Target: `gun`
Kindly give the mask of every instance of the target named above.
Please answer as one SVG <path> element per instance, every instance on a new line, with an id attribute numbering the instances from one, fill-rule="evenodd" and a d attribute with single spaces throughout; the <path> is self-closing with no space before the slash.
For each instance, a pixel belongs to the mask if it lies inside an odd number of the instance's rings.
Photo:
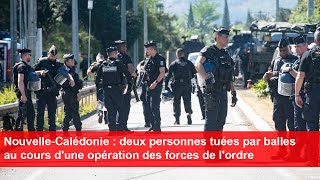
<path id="1" fill-rule="evenodd" d="M 132 78 L 132 90 L 133 90 L 136 101 L 137 102 L 141 101 L 140 100 L 139 95 L 138 97 L 136 82 L 136 78 Z"/>
<path id="2" fill-rule="evenodd" d="M 136 80 L 136 87 L 141 87 L 144 80 L 145 80 L 146 72 L 145 70 L 147 65 L 149 62 L 150 58 L 147 58 L 146 56 L 145 62 L 143 66 L 142 72 L 139 73 Z"/>
<path id="3" fill-rule="evenodd" d="M 196 85 L 197 89 L 197 94 L 200 106 L 202 117 L 202 119 L 205 119 L 205 104 L 202 91 L 201 90 L 200 86 L 197 79 L 197 76 L 195 76 Z"/>

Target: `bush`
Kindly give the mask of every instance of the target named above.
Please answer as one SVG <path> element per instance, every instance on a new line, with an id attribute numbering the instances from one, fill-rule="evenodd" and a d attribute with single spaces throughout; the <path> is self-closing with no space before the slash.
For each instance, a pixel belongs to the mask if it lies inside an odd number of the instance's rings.
<path id="1" fill-rule="evenodd" d="M 269 90 L 268 85 L 264 80 L 260 79 L 259 81 L 252 86 L 252 88 L 257 96 L 260 97 L 267 97 L 269 94 Z"/>
<path id="2" fill-rule="evenodd" d="M 4 91 L 0 92 L 0 105 L 2 105 L 15 102 L 17 99 L 16 94 L 15 94 L 13 86 L 11 86 L 3 88 L 3 90 Z"/>

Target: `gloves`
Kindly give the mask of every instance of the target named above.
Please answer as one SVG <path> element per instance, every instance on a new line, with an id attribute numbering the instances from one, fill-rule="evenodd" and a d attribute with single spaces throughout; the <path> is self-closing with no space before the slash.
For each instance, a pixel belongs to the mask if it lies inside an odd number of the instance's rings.
<path id="1" fill-rule="evenodd" d="M 212 92 L 214 89 L 214 85 L 213 81 L 214 83 L 213 78 L 209 78 L 205 80 L 206 86 L 205 91 L 208 92 Z"/>
<path id="2" fill-rule="evenodd" d="M 235 107 L 236 104 L 238 100 L 236 96 L 236 91 L 232 91 L 231 93 L 232 97 L 232 102 L 231 107 Z"/>

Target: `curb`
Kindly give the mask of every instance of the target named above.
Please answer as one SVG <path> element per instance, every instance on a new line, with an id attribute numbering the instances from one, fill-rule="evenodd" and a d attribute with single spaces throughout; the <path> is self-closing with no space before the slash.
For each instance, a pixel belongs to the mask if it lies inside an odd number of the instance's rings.
<path id="1" fill-rule="evenodd" d="M 249 120 L 256 128 L 259 131 L 274 131 L 274 129 L 270 127 L 266 121 L 262 119 L 259 115 L 257 115 L 254 111 L 241 97 L 237 96 L 238 100 L 237 105 Z"/>

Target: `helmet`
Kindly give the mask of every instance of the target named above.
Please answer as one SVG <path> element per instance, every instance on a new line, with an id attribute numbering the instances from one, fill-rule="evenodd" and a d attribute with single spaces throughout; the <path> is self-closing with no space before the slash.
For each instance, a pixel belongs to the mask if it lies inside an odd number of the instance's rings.
<path id="1" fill-rule="evenodd" d="M 164 102 L 171 101 L 173 99 L 173 95 L 171 91 L 169 90 L 163 90 L 162 93 L 162 101 Z"/>
<path id="2" fill-rule="evenodd" d="M 62 85 L 67 79 L 68 74 L 68 70 L 63 66 L 58 69 L 58 73 L 54 78 L 54 79 L 58 84 Z"/>
<path id="3" fill-rule="evenodd" d="M 34 72 L 32 72 L 28 74 L 27 79 L 28 83 L 27 84 L 27 89 L 31 91 L 37 91 L 41 89 L 41 80 L 38 75 Z"/>
<path id="4" fill-rule="evenodd" d="M 294 95 L 295 82 L 295 78 L 288 72 L 285 72 L 279 75 L 278 86 L 278 93 L 281 95 L 286 96 L 290 96 Z M 281 68 L 281 72 L 282 72 L 284 67 L 289 67 L 293 64 L 289 63 L 285 63 Z"/>

